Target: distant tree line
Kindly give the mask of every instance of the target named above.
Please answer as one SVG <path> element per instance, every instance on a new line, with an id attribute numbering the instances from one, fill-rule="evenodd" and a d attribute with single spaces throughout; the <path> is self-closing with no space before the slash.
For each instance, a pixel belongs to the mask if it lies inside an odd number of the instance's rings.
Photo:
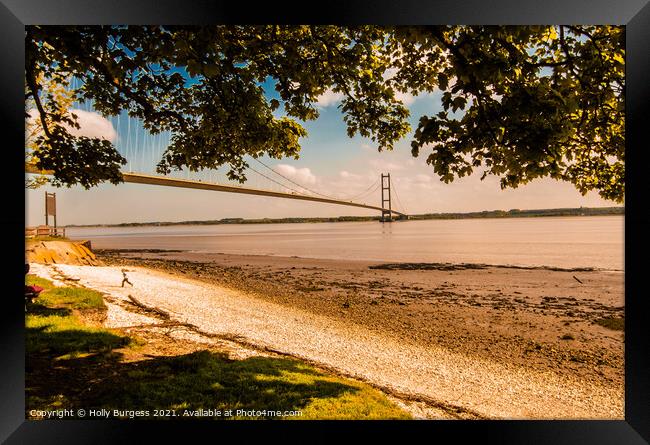
<path id="1" fill-rule="evenodd" d="M 409 215 L 409 220 L 450 219 L 496 218 L 531 217 L 576 216 L 621 215 L 625 213 L 625 207 L 607 207 L 597 208 L 582 207 L 576 208 L 540 209 L 527 210 L 513 209 L 508 211 L 497 210 L 463 213 L 433 213 L 414 215 Z M 69 225 L 65 227 L 128 227 L 151 226 L 200 225 L 247 224 L 309 223 L 379 221 L 381 216 L 342 216 L 338 217 L 312 217 L 308 218 L 300 217 L 250 219 L 238 218 L 225 218 L 217 220 L 186 221 L 174 222 L 136 222 L 115 224 L 89 225 Z"/>
<path id="2" fill-rule="evenodd" d="M 508 211 L 498 210 L 464 213 L 435 213 L 409 216 L 410 219 L 457 219 L 480 218 L 501 218 L 524 217 L 566 216 L 584 216 L 613 215 L 624 214 L 624 207 L 613 207 L 595 208 L 581 207 L 579 208 L 536 209 L 528 210 L 512 209 Z"/>

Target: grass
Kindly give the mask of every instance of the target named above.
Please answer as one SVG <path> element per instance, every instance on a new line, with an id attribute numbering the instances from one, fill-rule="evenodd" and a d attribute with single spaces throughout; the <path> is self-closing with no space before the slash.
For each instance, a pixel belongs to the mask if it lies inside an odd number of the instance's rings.
<path id="1" fill-rule="evenodd" d="M 41 305 L 52 307 L 63 307 L 80 310 L 89 309 L 103 310 L 106 308 L 104 304 L 102 294 L 98 292 L 84 288 L 62 287 L 51 288 L 46 292 L 42 293 L 38 300 Z"/>
<path id="2" fill-rule="evenodd" d="M 132 344 L 131 338 L 118 335 L 110 330 L 98 327 L 91 326 L 83 322 L 80 317 L 85 313 L 105 311 L 105 307 L 101 293 L 86 288 L 56 287 L 48 280 L 32 275 L 27 275 L 25 280 L 27 285 L 37 285 L 44 288 L 35 301 L 27 306 L 28 311 L 26 315 L 26 349 L 28 353 L 46 353 L 52 355 L 54 359 L 59 355 L 63 354 L 75 356 L 79 353 L 93 353 L 109 351 L 115 348 Z"/>
<path id="3" fill-rule="evenodd" d="M 47 235 L 49 236 L 38 236 L 29 238 L 25 238 L 27 244 L 28 243 L 34 243 L 44 241 L 69 241 L 69 238 L 60 236 L 51 236 Z"/>
<path id="4" fill-rule="evenodd" d="M 127 345 L 131 342 L 129 337 L 120 336 L 106 329 L 87 326 L 76 317 L 69 314 L 58 314 L 56 315 L 48 315 L 28 316 L 26 323 L 27 332 L 26 341 L 26 348 L 29 353 L 44 353 L 51 354 L 58 359 L 60 355 L 76 356 L 80 353 L 92 353 L 109 352 L 113 349 Z"/>
<path id="5" fill-rule="evenodd" d="M 406 419 L 411 417 L 398 408 L 382 394 L 367 385 L 325 373 L 294 359 L 263 357 L 251 357 L 244 360 L 231 360 L 225 354 L 208 351 L 199 352 L 173 357 L 162 357 L 126 366 L 113 381 L 107 384 L 100 395 L 101 403 L 97 405 L 110 410 L 134 407 L 152 412 L 157 409 L 175 410 L 178 417 L 183 417 L 186 410 L 212 409 L 221 411 L 232 410 L 232 419 L 276 418 L 275 412 L 299 411 L 303 414 L 295 419 Z M 250 411 L 268 411 L 259 415 L 237 415 L 237 410 Z M 119 392 L 111 391 L 117 384 L 120 388 Z"/>
<path id="6" fill-rule="evenodd" d="M 35 285 L 39 286 L 44 289 L 47 290 L 54 288 L 54 285 L 49 280 L 41 278 L 35 275 L 27 275 L 25 280 L 25 284 L 28 285 Z"/>
<path id="7" fill-rule="evenodd" d="M 595 323 L 606 328 L 613 330 L 617 330 L 624 331 L 624 318 L 620 317 L 609 317 L 607 318 L 602 318 L 595 321 Z"/>
<path id="8" fill-rule="evenodd" d="M 28 309 L 26 316 L 26 411 L 67 408 L 103 408 L 123 411 L 119 417 L 129 418 L 128 411 L 145 410 L 152 416 L 155 410 L 174 410 L 179 418 L 195 418 L 182 416 L 187 411 L 208 410 L 234 411 L 229 418 L 241 419 L 278 418 L 275 412 L 301 411 L 300 417 L 278 417 L 290 419 L 407 419 L 411 416 L 389 401 L 384 394 L 366 384 L 321 371 L 296 359 L 255 356 L 235 361 L 219 350 L 205 350 L 169 356 L 169 348 L 170 339 L 156 351 L 157 339 L 149 338 L 146 342 L 124 334 L 87 323 L 84 314 L 106 310 L 101 294 L 85 288 L 56 288 L 49 281 L 28 275 L 25 282 L 39 285 L 45 289 Z M 251 416 L 246 413 L 238 415 L 237 410 L 262 411 Z"/>

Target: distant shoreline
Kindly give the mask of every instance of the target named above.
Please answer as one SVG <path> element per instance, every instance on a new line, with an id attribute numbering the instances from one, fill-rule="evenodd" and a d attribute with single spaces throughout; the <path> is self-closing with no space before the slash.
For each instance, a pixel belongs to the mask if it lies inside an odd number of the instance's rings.
<path id="1" fill-rule="evenodd" d="M 625 207 L 601 207 L 595 208 L 581 207 L 579 208 L 539 209 L 525 210 L 513 209 L 506 211 L 500 210 L 460 213 L 436 213 L 409 215 L 409 220 L 456 219 L 501 218 L 546 217 L 579 216 L 596 216 L 625 215 Z M 309 217 L 265 218 L 255 219 L 233 218 L 225 218 L 218 220 L 186 221 L 170 222 L 136 222 L 112 224 L 104 224 L 68 225 L 64 227 L 78 228 L 89 227 L 130 227 L 153 226 L 200 225 L 249 224 L 318 223 L 379 221 L 381 216 L 341 216 L 339 217 Z"/>

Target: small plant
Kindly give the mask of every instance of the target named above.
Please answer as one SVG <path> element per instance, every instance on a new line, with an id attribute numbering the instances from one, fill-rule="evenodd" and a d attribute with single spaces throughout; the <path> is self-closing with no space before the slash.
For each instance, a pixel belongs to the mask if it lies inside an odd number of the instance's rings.
<path id="1" fill-rule="evenodd" d="M 595 321 L 595 323 L 606 328 L 613 330 L 619 330 L 624 331 L 624 318 L 606 317 L 608 318 L 602 318 Z"/>

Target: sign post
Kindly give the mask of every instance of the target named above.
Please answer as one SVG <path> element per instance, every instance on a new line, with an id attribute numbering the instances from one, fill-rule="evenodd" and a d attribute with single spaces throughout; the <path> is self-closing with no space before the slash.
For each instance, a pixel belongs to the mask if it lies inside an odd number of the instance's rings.
<path id="1" fill-rule="evenodd" d="M 58 227 L 57 226 L 56 219 L 56 193 L 51 193 L 45 192 L 45 220 L 46 226 L 49 225 L 49 215 L 52 215 L 54 219 L 54 228 Z"/>

